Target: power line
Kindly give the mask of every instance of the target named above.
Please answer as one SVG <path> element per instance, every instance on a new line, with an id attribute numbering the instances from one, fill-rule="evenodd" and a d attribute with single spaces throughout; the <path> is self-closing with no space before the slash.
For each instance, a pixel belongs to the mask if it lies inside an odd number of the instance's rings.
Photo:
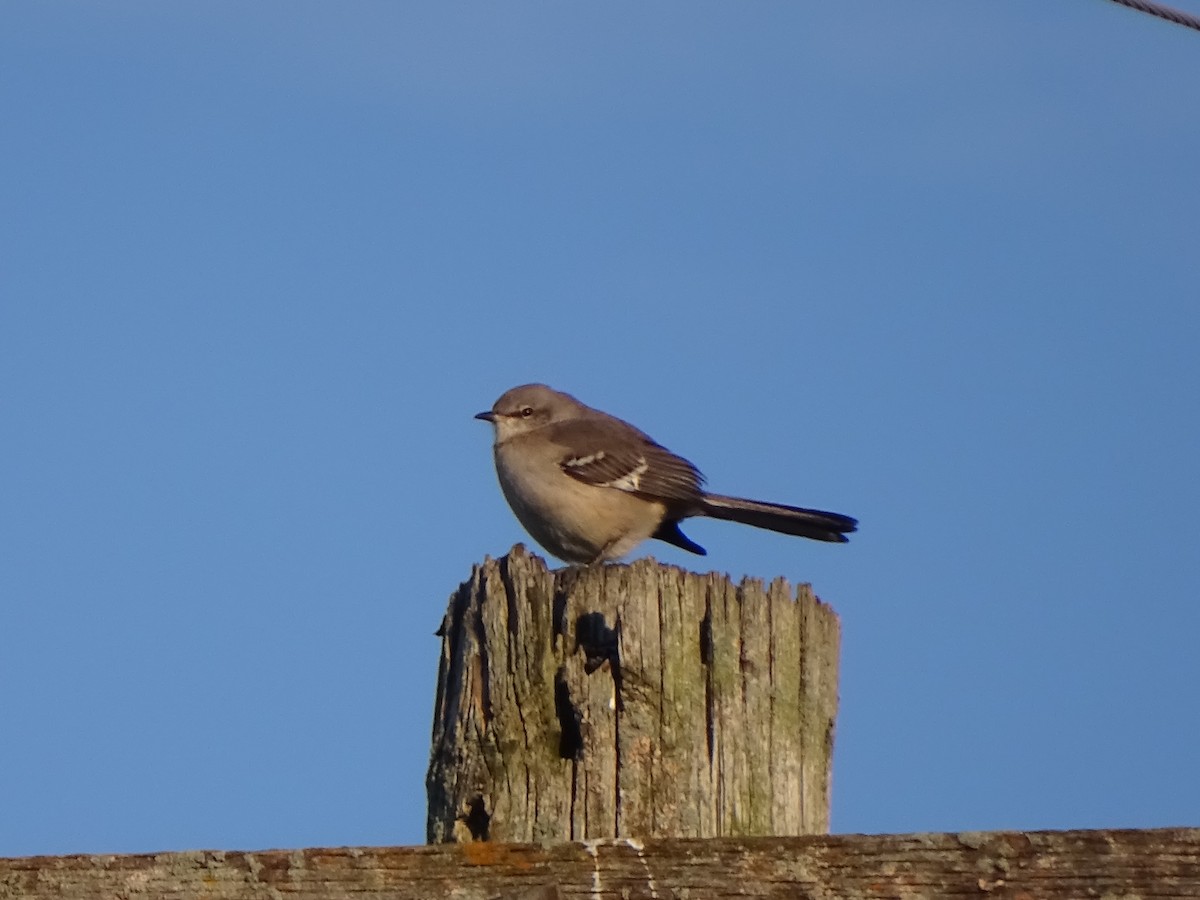
<path id="1" fill-rule="evenodd" d="M 1120 5 L 1161 18 L 1180 25 L 1200 31 L 1200 17 L 1148 0 L 1111 0 Z"/>

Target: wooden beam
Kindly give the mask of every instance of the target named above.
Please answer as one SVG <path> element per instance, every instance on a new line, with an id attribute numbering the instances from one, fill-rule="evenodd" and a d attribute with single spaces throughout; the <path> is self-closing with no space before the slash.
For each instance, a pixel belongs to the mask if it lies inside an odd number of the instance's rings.
<path id="1" fill-rule="evenodd" d="M 261 852 L 210 851 L 119 856 L 77 856 L 0 859 L 0 897 L 66 900 L 89 898 L 293 898 L 297 900 L 329 900 L 353 896 L 357 900 L 571 900 L 721 900 L 725 898 L 835 898 L 841 900 L 892 898 L 1005 898 L 1009 900 L 1082 900 L 1088 898 L 1147 900 L 1200 897 L 1200 829 L 1176 829 L 934 834 L 632 840 L 624 839 L 550 845 L 479 843 L 402 848 L 276 850 Z"/>

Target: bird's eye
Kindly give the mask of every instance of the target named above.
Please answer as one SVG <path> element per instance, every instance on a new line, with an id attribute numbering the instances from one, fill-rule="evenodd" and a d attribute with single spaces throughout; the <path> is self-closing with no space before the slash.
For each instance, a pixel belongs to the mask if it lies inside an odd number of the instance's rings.
<path id="1" fill-rule="evenodd" d="M 534 411 L 532 407 L 527 406 L 520 409 L 520 416 L 527 418 L 533 415 Z"/>

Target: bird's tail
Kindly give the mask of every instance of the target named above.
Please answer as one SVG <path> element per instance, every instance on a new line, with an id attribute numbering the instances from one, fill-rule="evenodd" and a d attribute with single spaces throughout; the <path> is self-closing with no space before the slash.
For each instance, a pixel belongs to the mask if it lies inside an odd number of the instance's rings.
<path id="1" fill-rule="evenodd" d="M 737 522 L 782 533 L 828 542 L 848 542 L 845 534 L 856 531 L 857 519 L 836 513 L 712 494 L 704 494 L 700 514 L 717 519 Z"/>

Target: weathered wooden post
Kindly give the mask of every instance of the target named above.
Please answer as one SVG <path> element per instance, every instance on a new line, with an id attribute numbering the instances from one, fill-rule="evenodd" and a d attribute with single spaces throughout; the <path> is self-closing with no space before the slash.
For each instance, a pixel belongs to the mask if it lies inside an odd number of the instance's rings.
<path id="1" fill-rule="evenodd" d="M 838 619 L 805 585 L 793 596 L 782 578 L 767 587 L 749 578 L 736 587 L 726 576 L 694 574 L 646 559 L 627 565 L 550 570 L 518 544 L 506 557 L 479 564 L 453 597 L 444 622 L 428 787 L 427 839 L 432 843 L 480 840 L 546 842 L 618 837 L 712 837 L 825 833 L 829 823 L 830 766 L 837 701 Z"/>

